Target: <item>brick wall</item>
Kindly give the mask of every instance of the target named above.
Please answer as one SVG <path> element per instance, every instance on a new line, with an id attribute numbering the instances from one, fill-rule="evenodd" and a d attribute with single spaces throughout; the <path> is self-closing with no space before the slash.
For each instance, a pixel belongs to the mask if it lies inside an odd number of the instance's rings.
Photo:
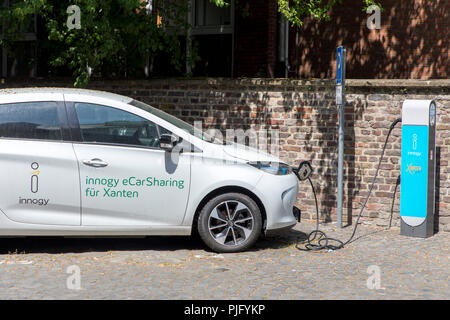
<path id="1" fill-rule="evenodd" d="M 447 79 L 450 73 L 450 0 L 380 0 L 383 9 L 381 16 L 381 29 L 369 30 L 366 24 L 370 15 L 363 11 L 363 0 L 348 0 L 341 4 L 337 4 L 331 12 L 331 20 L 327 22 L 305 18 L 303 26 L 298 29 L 290 27 L 289 51 L 290 75 L 308 79 L 315 78 L 324 79 L 334 77 L 336 65 L 336 48 L 342 44 L 347 48 L 347 78 L 374 79 Z M 235 76 L 263 77 L 283 76 L 284 72 L 275 69 L 279 42 L 277 31 L 277 0 L 246 0 L 239 2 L 236 12 L 235 39 Z M 248 10 L 249 16 L 242 16 L 242 6 Z"/>
<path id="2" fill-rule="evenodd" d="M 431 1 L 419 0 L 385 0 L 379 1 L 384 9 L 381 13 L 381 30 L 369 30 L 366 25 L 367 20 L 370 15 L 362 11 L 362 0 L 348 0 L 342 5 L 338 5 L 333 9 L 330 22 L 318 22 L 307 19 L 299 34 L 298 56 L 295 55 L 295 32 L 291 33 L 290 49 L 291 65 L 295 66 L 302 78 L 329 78 L 334 76 L 336 63 L 336 47 L 343 44 L 347 49 L 347 74 L 349 78 L 394 79 L 429 79 L 448 78 L 450 73 L 450 0 L 435 0 Z"/>
<path id="3" fill-rule="evenodd" d="M 279 129 L 281 149 L 279 153 L 282 159 L 292 165 L 298 164 L 300 160 L 311 160 L 314 168 L 312 179 L 317 190 L 321 217 L 324 221 L 336 221 L 337 139 L 338 121 L 333 82 L 318 80 L 313 81 L 269 79 L 246 79 L 226 80 L 220 79 L 186 80 L 165 79 L 146 81 L 92 81 L 89 87 L 131 96 L 161 108 L 187 121 L 204 120 L 206 128 Z M 391 122 L 401 116 L 402 102 L 406 99 L 434 99 L 438 105 L 437 136 L 438 177 L 436 198 L 438 202 L 436 225 L 440 231 L 450 231 L 450 80 L 425 81 L 391 80 L 348 80 L 347 103 L 345 111 L 345 196 L 344 221 L 354 221 L 358 213 L 373 177 L 382 147 Z M 399 205 L 400 187 L 398 187 L 394 202 L 392 218 L 391 209 L 397 178 L 400 173 L 401 128 L 399 124 L 394 130 L 387 146 L 384 162 L 366 210 L 362 219 L 363 223 L 384 226 L 391 224 L 399 226 Z M 306 218 L 312 219 L 315 215 L 314 199 L 308 183 L 300 183 L 298 204 Z M 68 86 L 70 82 L 42 82 L 6 83 L 0 87 L 35 86 L 51 85 L 56 86 Z"/>

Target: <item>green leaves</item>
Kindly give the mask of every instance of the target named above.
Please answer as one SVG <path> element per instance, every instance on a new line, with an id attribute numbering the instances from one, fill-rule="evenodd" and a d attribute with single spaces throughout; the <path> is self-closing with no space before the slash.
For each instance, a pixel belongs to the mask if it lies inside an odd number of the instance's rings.
<path id="1" fill-rule="evenodd" d="M 225 7 L 230 5 L 231 0 L 227 1 L 223 0 L 210 0 L 211 3 L 213 3 L 219 7 Z"/>
<path id="2" fill-rule="evenodd" d="M 316 19 L 320 20 L 324 19 L 325 20 L 329 20 L 329 10 L 337 3 L 342 1 L 340 0 L 278 0 L 279 6 L 279 10 L 293 26 L 301 27 L 303 25 L 303 21 L 305 17 L 311 16 Z"/>
<path id="3" fill-rule="evenodd" d="M 341 4 L 343 0 L 278 0 L 279 7 L 278 8 L 279 12 L 281 12 L 291 24 L 293 26 L 301 27 L 305 18 L 308 17 L 312 17 L 318 20 L 329 20 L 330 18 L 329 14 L 331 9 L 337 4 Z M 381 7 L 375 0 L 362 0 L 363 10 L 372 5 L 375 4 Z"/>
<path id="4" fill-rule="evenodd" d="M 58 67 L 64 66 L 72 70 L 75 79 L 74 86 L 86 86 L 89 80 L 88 68 L 92 68 L 94 76 L 111 77 L 142 73 L 148 56 L 169 55 L 171 64 L 180 71 L 184 65 L 184 54 L 180 47 L 178 36 L 185 33 L 188 26 L 186 22 L 186 0 L 177 1 L 152 0 L 152 11 L 147 11 L 144 3 L 140 0 L 73 0 L 69 3 L 65 1 L 49 0 L 26 0 L 15 3 L 12 7 L 0 10 L 0 18 L 5 19 L 5 38 L 0 42 L 1 46 L 6 46 L 11 53 L 15 51 L 15 41 L 20 40 L 24 31 L 33 23 L 34 11 L 44 21 L 47 33 L 48 44 L 39 44 L 51 47 L 52 55 L 49 59 L 49 66 Z M 67 9 L 68 5 L 77 5 L 81 12 L 81 29 L 69 29 L 67 25 L 68 14 Z"/>

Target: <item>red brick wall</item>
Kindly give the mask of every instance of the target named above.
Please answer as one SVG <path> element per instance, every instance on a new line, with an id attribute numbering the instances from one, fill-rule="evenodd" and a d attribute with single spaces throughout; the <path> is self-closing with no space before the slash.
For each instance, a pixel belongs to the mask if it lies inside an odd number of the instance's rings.
<path id="1" fill-rule="evenodd" d="M 308 20 L 300 30 L 298 54 L 296 58 L 294 44 L 290 48 L 291 64 L 297 64 L 300 77 L 305 78 L 334 78 L 335 74 L 336 46 L 345 45 L 347 49 L 347 77 L 352 78 L 383 79 L 422 79 L 449 78 L 450 74 L 450 0 L 435 0 L 431 1 L 421 0 L 380 0 L 384 10 L 381 14 L 381 30 L 369 30 L 366 26 L 367 19 L 370 15 L 362 11 L 362 0 L 347 0 L 333 10 L 330 22 L 319 22 Z M 295 40 L 295 34 L 291 33 L 291 45 Z"/>
<path id="2" fill-rule="evenodd" d="M 299 29 L 298 47 L 296 43 L 296 29 L 291 27 L 290 42 L 290 55 L 291 75 L 298 73 L 300 78 L 335 78 L 336 48 L 343 44 L 347 49 L 347 78 L 382 79 L 441 79 L 450 77 L 450 0 L 380 0 L 383 7 L 381 14 L 381 30 L 369 30 L 366 25 L 369 15 L 362 8 L 362 0 L 347 0 L 333 9 L 330 22 L 318 22 L 307 18 L 303 27 Z M 273 77 L 277 58 L 277 0 L 248 0 L 241 1 L 239 5 L 248 9 L 249 17 L 243 17 L 238 5 L 236 13 L 235 46 L 235 76 L 256 76 Z"/>

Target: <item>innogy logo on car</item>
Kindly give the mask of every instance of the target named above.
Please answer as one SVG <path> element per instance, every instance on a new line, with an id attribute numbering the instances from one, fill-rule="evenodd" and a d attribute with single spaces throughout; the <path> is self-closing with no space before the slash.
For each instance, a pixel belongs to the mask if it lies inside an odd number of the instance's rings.
<path id="1" fill-rule="evenodd" d="M 37 162 L 33 162 L 30 167 L 34 170 L 31 172 L 30 185 L 30 191 L 33 193 L 37 193 L 39 190 L 39 176 L 40 172 L 39 167 L 39 163 Z M 29 204 L 34 205 L 45 206 L 49 203 L 49 199 L 42 199 L 34 198 L 20 197 L 19 195 L 19 204 Z"/>

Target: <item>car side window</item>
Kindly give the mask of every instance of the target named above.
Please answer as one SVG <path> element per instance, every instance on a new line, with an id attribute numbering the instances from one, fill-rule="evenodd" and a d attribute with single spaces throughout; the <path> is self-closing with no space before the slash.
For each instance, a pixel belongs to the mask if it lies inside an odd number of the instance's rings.
<path id="1" fill-rule="evenodd" d="M 0 137 L 5 138 L 18 138 L 27 139 L 50 140 L 61 140 L 62 138 L 61 129 L 58 114 L 58 104 L 55 102 L 26 102 L 22 103 L 16 103 L 0 104 Z"/>
<path id="2" fill-rule="evenodd" d="M 74 105 L 79 122 L 82 139 L 85 142 L 93 142 L 141 146 L 159 148 L 159 127 L 151 121 L 129 112 L 111 107 L 101 105 L 84 103 L 75 103 Z"/>

